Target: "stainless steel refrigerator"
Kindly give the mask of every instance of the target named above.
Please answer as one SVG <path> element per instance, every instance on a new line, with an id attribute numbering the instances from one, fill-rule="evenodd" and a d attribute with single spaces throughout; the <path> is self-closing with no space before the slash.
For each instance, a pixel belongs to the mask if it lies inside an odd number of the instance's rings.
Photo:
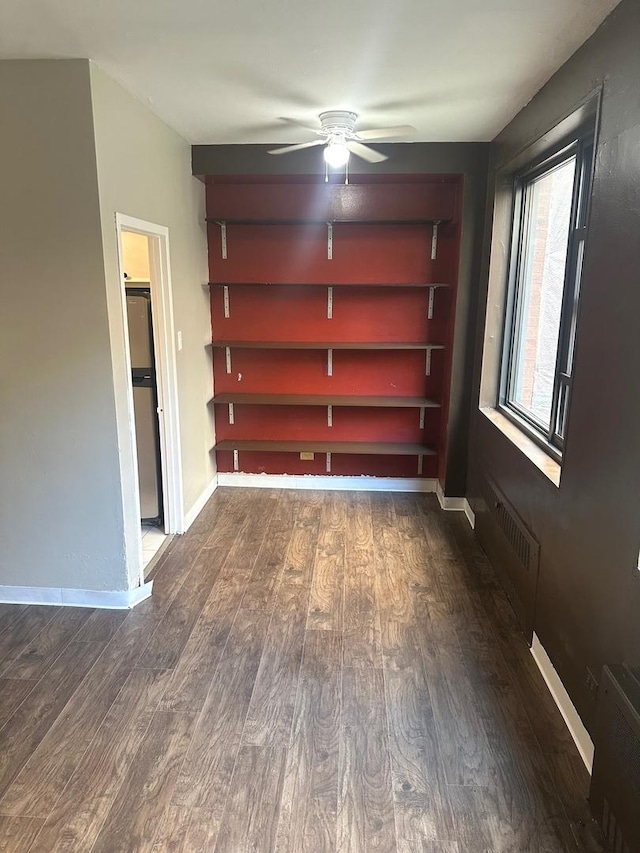
<path id="1" fill-rule="evenodd" d="M 157 392 L 150 293 L 147 288 L 126 287 L 129 342 L 131 361 L 140 499 L 141 520 L 146 523 L 162 524 L 162 491 Z"/>

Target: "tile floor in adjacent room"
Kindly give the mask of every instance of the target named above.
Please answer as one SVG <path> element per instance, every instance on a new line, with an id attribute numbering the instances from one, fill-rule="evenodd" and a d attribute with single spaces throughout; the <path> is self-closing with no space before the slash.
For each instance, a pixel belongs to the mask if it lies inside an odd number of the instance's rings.
<path id="1" fill-rule="evenodd" d="M 159 551 L 167 542 L 169 538 L 160 527 L 142 523 L 142 530 L 143 560 L 143 566 L 146 570 L 149 565 Z"/>

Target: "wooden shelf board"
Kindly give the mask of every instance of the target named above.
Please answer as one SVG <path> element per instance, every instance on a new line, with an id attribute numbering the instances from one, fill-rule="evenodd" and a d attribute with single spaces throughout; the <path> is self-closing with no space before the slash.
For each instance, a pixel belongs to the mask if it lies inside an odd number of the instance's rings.
<path id="1" fill-rule="evenodd" d="M 357 407 L 388 408 L 416 408 L 427 407 L 432 408 L 439 407 L 440 403 L 429 398 L 393 396 L 299 395 L 275 394 L 246 394 L 224 393 L 215 396 L 212 401 L 216 404 L 283 405 Z"/>
<path id="2" fill-rule="evenodd" d="M 324 350 L 328 349 L 337 350 L 434 350 L 444 349 L 444 345 L 440 344 L 409 342 L 353 342 L 311 341 L 232 341 L 216 340 L 212 342 L 212 346 L 218 348 L 271 349 L 309 349 Z"/>
<path id="3" fill-rule="evenodd" d="M 446 283 L 350 283 L 307 283 L 301 282 L 297 283 L 261 282 L 208 282 L 208 286 L 249 287 L 333 287 L 337 289 L 348 288 L 362 288 L 385 289 L 408 288 L 447 288 L 451 286 Z"/>
<path id="4" fill-rule="evenodd" d="M 235 441 L 227 439 L 219 442 L 214 446 L 216 451 L 231 451 L 302 452 L 347 454 L 362 455 L 407 455 L 411 456 L 430 455 L 436 455 L 436 451 L 432 448 L 417 444 L 374 442 L 349 442 L 313 441 L 309 442 L 293 441 L 284 441 L 244 440 Z"/>
<path id="5" fill-rule="evenodd" d="M 382 219 L 364 218 L 360 219 L 354 218 L 319 219 L 303 218 L 269 218 L 265 219 L 251 218 L 240 218 L 206 217 L 208 223 L 232 225 L 279 225 L 326 226 L 330 224 L 356 224 L 392 226 L 397 225 L 417 225 L 445 224 L 451 221 L 450 219 L 424 218 L 406 218 Z"/>

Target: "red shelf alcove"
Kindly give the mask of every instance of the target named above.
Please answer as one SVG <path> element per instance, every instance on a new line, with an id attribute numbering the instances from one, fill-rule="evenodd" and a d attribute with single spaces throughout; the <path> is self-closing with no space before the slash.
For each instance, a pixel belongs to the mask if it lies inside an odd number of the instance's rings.
<path id="1" fill-rule="evenodd" d="M 323 474 L 362 475 L 393 477 L 436 477 L 442 471 L 445 449 L 460 231 L 461 176 L 393 176 L 343 185 L 319 183 L 317 178 L 207 178 L 207 199 L 217 441 L 225 444 L 216 452 L 219 471 L 284 474 Z M 380 453 L 347 452 L 343 445 L 338 453 L 315 452 L 313 460 L 301 459 L 299 442 L 373 442 Z M 286 406 L 255 400 L 229 404 L 226 395 L 287 395 Z M 340 396 L 340 404 L 329 408 L 304 400 L 311 395 Z M 344 398 L 384 397 L 384 405 L 346 406 Z M 245 441 L 280 441 L 274 449 L 246 449 Z M 402 455 L 402 445 L 425 448 L 425 454 Z M 422 349 L 389 349 L 395 343 L 422 345 Z M 393 397 L 416 398 L 399 406 L 393 406 Z M 434 224 L 437 230 L 437 252 L 432 256 Z M 423 407 L 417 404 L 426 398 L 438 405 Z M 281 442 L 297 442 L 289 452 Z M 427 343 L 439 346 L 428 352 Z"/>

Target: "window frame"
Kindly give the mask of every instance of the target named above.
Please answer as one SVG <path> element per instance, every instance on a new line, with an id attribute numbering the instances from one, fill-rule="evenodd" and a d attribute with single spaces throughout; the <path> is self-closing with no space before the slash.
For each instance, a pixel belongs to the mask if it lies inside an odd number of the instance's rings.
<path id="1" fill-rule="evenodd" d="M 513 177 L 513 202 L 511 218 L 511 236 L 508 268 L 506 309 L 504 319 L 499 388 L 497 408 L 558 462 L 562 461 L 568 426 L 576 331 L 578 315 L 581 279 L 593 174 L 595 143 L 595 122 L 591 121 L 573 134 L 516 172 Z M 527 202 L 527 190 L 536 180 L 574 157 L 576 162 L 572 195 L 556 360 L 554 376 L 550 422 L 548 427 L 512 399 L 516 359 L 515 354 L 522 317 L 523 269 L 524 246 L 528 232 L 529 206 Z"/>

